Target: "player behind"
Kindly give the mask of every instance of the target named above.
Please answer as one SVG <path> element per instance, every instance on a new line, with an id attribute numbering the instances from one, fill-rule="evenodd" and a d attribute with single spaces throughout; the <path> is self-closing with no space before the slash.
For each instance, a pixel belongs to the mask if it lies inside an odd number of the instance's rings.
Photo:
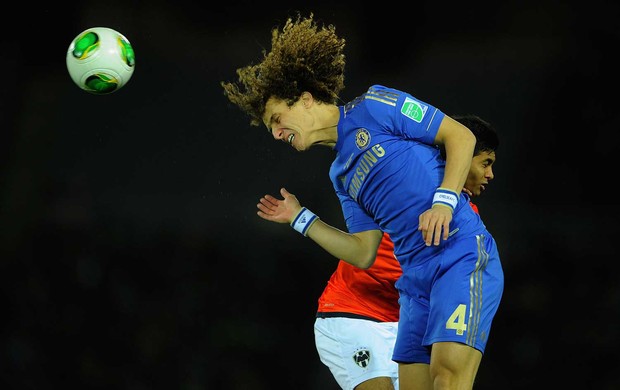
<path id="1" fill-rule="evenodd" d="M 482 221 L 469 205 L 469 197 L 462 192 L 471 163 L 476 138 L 470 130 L 435 107 L 403 91 L 380 85 L 372 85 L 357 98 L 343 105 L 338 105 L 339 94 L 344 87 L 345 41 L 336 35 L 334 25 L 318 26 L 311 15 L 306 17 L 289 18 L 281 30 L 273 28 L 271 47 L 259 63 L 237 69 L 238 83 L 222 83 L 226 97 L 250 117 L 250 125 L 264 124 L 275 139 L 285 142 L 301 152 L 315 145 L 328 146 L 336 153 L 329 175 L 341 204 L 348 232 L 330 226 L 301 204 L 295 195 L 283 188 L 279 191 L 282 198 L 266 195 L 257 204 L 259 217 L 269 221 L 290 224 L 295 230 L 310 238 L 335 257 L 363 269 L 372 266 L 384 231 L 394 241 L 394 251 L 403 272 L 396 284 L 401 308 L 393 359 L 399 363 L 399 389 L 467 389 L 472 388 L 503 292 L 504 278 L 496 243 Z M 446 160 L 442 159 L 437 145 L 446 149 Z M 297 172 L 303 176 L 308 167 Z"/>
<path id="2" fill-rule="evenodd" d="M 340 260 L 318 300 L 318 308 L 314 327 L 315 343 L 320 359 L 330 370 L 340 387 L 345 390 L 384 390 L 398 389 L 398 364 L 391 359 L 397 332 L 399 313 L 398 292 L 394 284 L 402 272 L 393 252 L 394 246 L 388 235 L 384 234 L 378 249 L 375 261 L 369 269 L 362 269 Z M 496 132 L 491 124 L 477 116 L 469 114 L 452 117 L 469 128 L 476 137 L 474 154 L 464 189 L 470 196 L 479 196 L 494 177 L 493 171 L 499 140 Z M 472 207 L 478 213 L 478 207 L 470 201 Z"/>

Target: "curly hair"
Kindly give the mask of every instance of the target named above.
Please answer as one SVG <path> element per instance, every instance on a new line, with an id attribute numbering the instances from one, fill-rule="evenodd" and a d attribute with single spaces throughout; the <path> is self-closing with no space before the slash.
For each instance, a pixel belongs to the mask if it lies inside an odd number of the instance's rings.
<path id="1" fill-rule="evenodd" d="M 313 14 L 303 18 L 298 14 L 296 20 L 289 18 L 280 32 L 277 27 L 272 30 L 271 48 L 270 52 L 263 51 L 263 60 L 259 63 L 237 69 L 238 83 L 221 82 L 225 94 L 232 103 L 236 105 L 250 117 L 250 125 L 261 126 L 266 103 L 272 97 L 285 101 L 290 107 L 301 97 L 302 92 L 310 92 L 316 100 L 325 103 L 336 104 L 339 94 L 344 87 L 344 77 L 345 57 L 343 53 L 345 40 L 336 36 L 334 25 L 320 26 L 313 20 Z"/>

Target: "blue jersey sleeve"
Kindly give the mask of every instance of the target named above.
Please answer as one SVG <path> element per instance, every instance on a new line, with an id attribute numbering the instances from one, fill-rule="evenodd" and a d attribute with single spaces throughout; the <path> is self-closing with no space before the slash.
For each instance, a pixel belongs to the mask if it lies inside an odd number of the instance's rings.
<path id="1" fill-rule="evenodd" d="M 366 102 L 369 111 L 375 119 L 383 121 L 382 125 L 397 136 L 406 139 L 415 140 L 426 144 L 433 145 L 437 132 L 445 114 L 433 106 L 420 100 L 405 92 L 395 90 L 379 85 L 374 85 L 368 91 L 366 95 Z M 395 100 L 393 104 L 384 104 L 394 98 Z"/>

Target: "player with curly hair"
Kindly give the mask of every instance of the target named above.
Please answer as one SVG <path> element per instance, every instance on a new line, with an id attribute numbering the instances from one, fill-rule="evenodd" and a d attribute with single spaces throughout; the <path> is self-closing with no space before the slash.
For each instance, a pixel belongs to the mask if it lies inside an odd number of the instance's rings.
<path id="1" fill-rule="evenodd" d="M 299 151 L 304 151 L 315 145 L 325 145 L 336 152 L 329 174 L 343 211 L 348 233 L 330 226 L 301 204 L 295 195 L 282 188 L 280 199 L 267 194 L 258 201 L 258 215 L 265 220 L 289 224 L 297 231 L 310 238 L 335 257 L 364 270 L 373 265 L 384 231 L 393 239 L 395 253 L 403 272 L 396 284 L 399 293 L 400 313 L 397 336 L 392 359 L 399 363 L 399 389 L 471 389 L 489 337 L 492 321 L 500 304 L 504 282 L 502 266 L 495 241 L 478 215 L 469 205 L 469 196 L 462 192 L 471 164 L 476 138 L 469 129 L 437 108 L 403 91 L 375 84 L 352 101 L 338 106 L 339 95 L 344 86 L 344 39 L 337 37 L 334 26 L 318 26 L 312 14 L 308 17 L 289 18 L 281 30 L 272 30 L 272 46 L 259 63 L 238 69 L 238 83 L 221 82 L 227 98 L 249 116 L 251 125 L 264 124 L 275 139 L 285 142 Z M 445 161 L 441 156 L 441 149 L 445 150 Z"/>

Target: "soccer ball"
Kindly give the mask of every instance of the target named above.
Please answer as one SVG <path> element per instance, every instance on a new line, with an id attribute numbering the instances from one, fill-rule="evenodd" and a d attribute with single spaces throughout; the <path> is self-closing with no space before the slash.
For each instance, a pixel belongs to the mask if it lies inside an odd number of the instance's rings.
<path id="1" fill-rule="evenodd" d="M 81 32 L 70 44 L 66 56 L 66 65 L 70 76 L 77 86 L 86 91 L 98 95 L 109 94 L 118 90 L 128 83 L 133 74 L 135 67 L 135 56 L 133 48 L 127 38 L 117 31 L 106 27 L 94 27 Z"/>

